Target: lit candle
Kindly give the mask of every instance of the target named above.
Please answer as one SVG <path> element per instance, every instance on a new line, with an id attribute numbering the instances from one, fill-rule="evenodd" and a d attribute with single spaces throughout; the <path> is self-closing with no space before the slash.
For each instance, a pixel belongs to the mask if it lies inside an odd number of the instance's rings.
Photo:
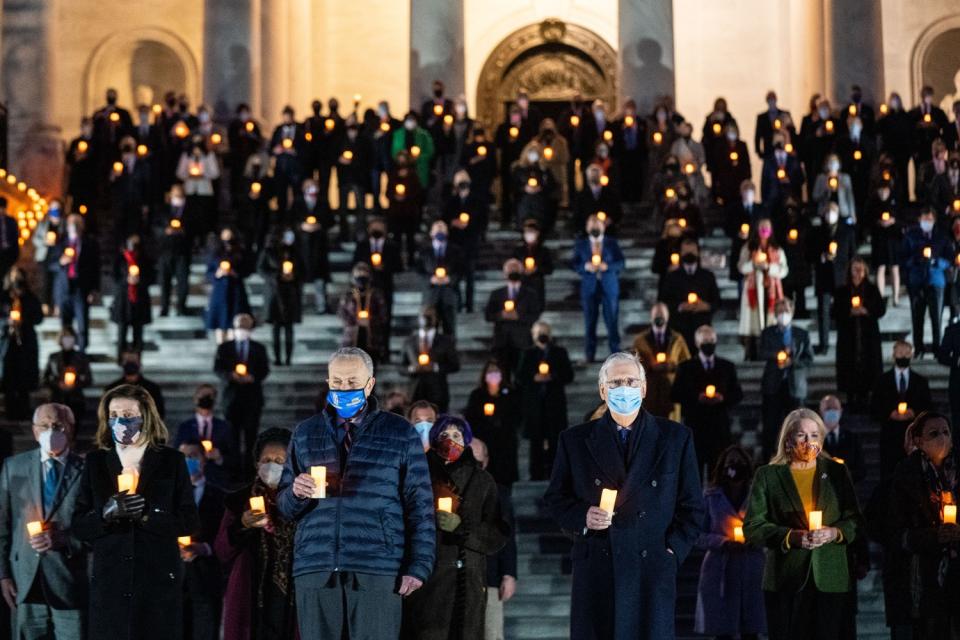
<path id="1" fill-rule="evenodd" d="M 88 211 L 88 207 L 86 205 L 82 204 L 81 204 L 78 209 L 78 210 L 81 215 L 85 215 Z"/>
<path id="2" fill-rule="evenodd" d="M 120 121 L 120 117 L 118 113 L 117 112 L 113 112 L 109 114 L 109 119 L 112 123 L 116 123 Z"/>
<path id="3" fill-rule="evenodd" d="M 719 123 L 714 123 L 712 126 L 712 130 L 714 134 L 714 135 L 718 135 L 721 133 L 722 129 L 722 125 Z"/>
<path id="4" fill-rule="evenodd" d="M 663 135 L 661 132 L 657 131 L 653 133 L 652 137 L 654 144 L 659 145 L 663 142 Z"/>
<path id="5" fill-rule="evenodd" d="M 689 292 L 687 298 L 687 303 L 691 305 L 695 304 L 699 301 L 699 297 L 697 293 L 695 292 Z"/>
<path id="6" fill-rule="evenodd" d="M 689 175 L 694 173 L 696 169 L 696 167 L 694 163 L 686 163 L 684 166 L 684 171 Z"/>
<path id="7" fill-rule="evenodd" d="M 899 402 L 897 406 L 897 411 L 899 415 L 904 415 L 907 413 L 908 409 L 908 403 L 906 402 Z"/>
<path id="8" fill-rule="evenodd" d="M 312 498 L 324 499 L 326 496 L 326 466 L 311 466 L 310 474 L 316 485 Z"/>
<path id="9" fill-rule="evenodd" d="M 751 226 L 747 223 L 742 223 L 740 227 L 740 232 L 741 236 L 745 238 L 749 235 L 750 227 Z"/>
<path id="10" fill-rule="evenodd" d="M 443 267 L 437 267 L 435 270 L 435 277 L 438 279 L 445 279 L 447 276 L 447 272 L 445 268 Z"/>
<path id="11" fill-rule="evenodd" d="M 348 149 L 343 152 L 343 158 L 348 161 L 352 160 L 353 156 L 353 152 L 352 151 Z"/>
<path id="12" fill-rule="evenodd" d="M 485 145 L 482 145 L 478 146 L 476 151 L 478 156 L 483 157 L 487 156 L 487 148 Z"/>
<path id="13" fill-rule="evenodd" d="M 624 121 L 625 126 L 630 127 L 634 125 L 635 121 L 634 117 L 629 115 L 625 116 Z"/>
<path id="14" fill-rule="evenodd" d="M 608 186 L 610 180 L 609 176 L 605 175 L 601 175 L 603 176 L 600 176 L 600 185 L 603 186 Z"/>
<path id="15" fill-rule="evenodd" d="M 495 412 L 495 404 L 487 402 L 483 406 L 483 411 L 485 416 L 493 416 Z"/>
<path id="16" fill-rule="evenodd" d="M 615 505 L 618 492 L 617 490 L 604 488 L 601 493 L 599 508 L 609 514 L 614 513 Z"/>
<path id="17" fill-rule="evenodd" d="M 186 137 L 189 133 L 189 129 L 183 122 L 179 122 L 175 127 L 175 135 L 181 139 Z"/>
<path id="18" fill-rule="evenodd" d="M 201 444 L 205 452 L 208 453 L 212 451 L 213 449 L 213 442 L 210 440 L 203 440 L 202 439 Z"/>
<path id="19" fill-rule="evenodd" d="M 129 265 L 128 270 L 128 275 L 131 277 L 139 277 L 140 273 L 140 269 L 138 265 L 134 264 L 133 265 Z"/>
<path id="20" fill-rule="evenodd" d="M 453 116 L 448 114 L 444 116 L 443 120 L 444 124 L 448 126 L 452 125 L 454 120 Z"/>
<path id="21" fill-rule="evenodd" d="M 822 522 L 823 513 L 819 510 L 811 510 L 808 515 L 808 529 L 812 531 L 821 529 L 823 525 Z"/>
<path id="22" fill-rule="evenodd" d="M 145 157 L 148 153 L 148 149 L 147 145 L 143 144 L 139 144 L 137 147 L 137 155 L 140 157 Z"/>
<path id="23" fill-rule="evenodd" d="M 852 296 L 851 301 L 851 307 L 854 308 L 860 308 L 862 303 L 862 300 L 860 296 L 854 295 L 856 296 Z"/>
<path id="24" fill-rule="evenodd" d="M 376 267 L 380 267 L 382 264 L 382 254 L 378 252 L 371 253 L 371 262 L 372 266 Z"/>
<path id="25" fill-rule="evenodd" d="M 532 271 L 535 267 L 535 259 L 532 257 L 526 257 L 524 260 L 524 266 L 527 271 Z"/>
<path id="26" fill-rule="evenodd" d="M 729 155 L 729 159 L 734 163 L 738 162 L 739 156 L 738 152 L 734 151 L 731 151 Z"/>
<path id="27" fill-rule="evenodd" d="M 856 116 L 857 114 L 857 109 L 856 105 L 852 104 L 848 107 L 848 113 L 852 116 Z"/>
<path id="28" fill-rule="evenodd" d="M 124 168 L 124 164 L 118 161 L 113 163 L 113 167 L 112 167 L 115 174 L 119 175 L 123 173 Z"/>
<path id="29" fill-rule="evenodd" d="M 191 545 L 192 541 L 191 536 L 181 536 L 177 538 L 179 546 L 184 547 Z"/>
<path id="30" fill-rule="evenodd" d="M 834 128 L 834 124 L 833 124 L 832 120 L 827 120 L 824 125 L 827 132 L 832 132 Z"/>
<path id="31" fill-rule="evenodd" d="M 743 527 L 740 525 L 736 525 L 734 528 L 734 542 L 740 543 L 744 543 L 745 541 L 743 530 Z"/>
<path id="32" fill-rule="evenodd" d="M 777 178 L 780 180 L 785 180 L 787 177 L 787 173 L 784 168 L 779 168 L 777 171 Z"/>
<path id="33" fill-rule="evenodd" d="M 767 256 L 765 252 L 761 250 L 758 250 L 756 254 L 756 258 L 757 262 L 761 263 L 765 263 L 767 260 Z"/>
<path id="34" fill-rule="evenodd" d="M 831 255 L 836 255 L 838 248 L 838 243 L 835 241 L 831 241 L 828 245 L 828 253 Z"/>
<path id="35" fill-rule="evenodd" d="M 605 130 L 603 133 L 603 138 L 606 142 L 610 142 L 612 140 L 613 136 L 612 132 L 609 130 Z"/>
<path id="36" fill-rule="evenodd" d="M 676 196 L 676 192 L 674 188 L 669 187 L 667 188 L 666 188 L 664 193 L 666 198 L 668 199 L 672 199 Z"/>
<path id="37" fill-rule="evenodd" d="M 828 181 L 829 185 L 830 190 L 837 190 L 838 186 L 838 179 L 835 177 L 830 177 Z"/>
<path id="38" fill-rule="evenodd" d="M 442 512 L 452 513 L 452 497 L 439 497 L 438 500 L 438 504 L 437 511 Z"/>
<path id="39" fill-rule="evenodd" d="M 580 120 L 579 116 L 575 115 L 571 115 L 570 120 L 570 125 L 574 127 L 578 127 Z"/>
<path id="40" fill-rule="evenodd" d="M 121 473 L 117 477 L 118 492 L 123 492 L 125 491 L 129 494 L 135 494 L 138 482 L 135 473 L 130 471 Z"/>
<path id="41" fill-rule="evenodd" d="M 199 163 L 193 162 L 190 166 L 188 171 L 191 177 L 200 177 L 202 174 L 202 169 Z"/>
<path id="42" fill-rule="evenodd" d="M 715 385 L 707 385 L 705 389 L 705 396 L 710 399 L 715 398 L 717 389 Z"/>
<path id="43" fill-rule="evenodd" d="M 390 124 L 387 122 L 382 122 L 380 125 L 380 130 L 385 133 L 390 131 Z"/>
<path id="44" fill-rule="evenodd" d="M 853 152 L 853 159 L 856 161 L 860 161 L 862 158 L 862 151 L 858 149 Z"/>
<path id="45" fill-rule="evenodd" d="M 777 362 L 782 365 L 785 364 L 789 356 L 785 350 L 780 350 L 777 355 Z"/>
<path id="46" fill-rule="evenodd" d="M 550 365 L 546 362 L 541 362 L 538 366 L 538 373 L 541 375 L 548 375 L 550 371 Z"/>
<path id="47" fill-rule="evenodd" d="M 43 532 L 43 526 L 42 522 L 38 521 L 32 521 L 27 523 L 27 528 L 28 536 L 33 537 L 39 535 Z"/>
<path id="48" fill-rule="evenodd" d="M 671 265 L 676 266 L 680 264 L 680 254 L 678 253 L 673 253 L 670 255 L 670 259 Z"/>
<path id="49" fill-rule="evenodd" d="M 528 187 L 537 187 L 538 183 L 538 180 L 534 177 L 530 177 L 527 182 Z"/>
<path id="50" fill-rule="evenodd" d="M 599 254 L 593 254 L 591 257 L 591 262 L 594 266 L 598 266 L 601 264 L 602 260 L 602 256 Z"/>
<path id="51" fill-rule="evenodd" d="M 663 352 L 658 352 L 656 355 L 656 361 L 658 364 L 662 364 L 666 362 L 667 360 L 667 354 Z"/>
<path id="52" fill-rule="evenodd" d="M 781 129 L 782 125 L 782 121 L 778 118 L 774 120 L 774 129 L 779 130 Z"/>
<path id="53" fill-rule="evenodd" d="M 324 122 L 324 126 L 327 131 L 331 131 L 335 128 L 335 124 L 336 124 L 333 118 L 327 118 Z"/>
<path id="54" fill-rule="evenodd" d="M 249 504 L 251 512 L 255 514 L 261 514 L 265 513 L 265 502 L 263 496 L 252 496 L 249 500 Z"/>
<path id="55" fill-rule="evenodd" d="M 926 259 L 930 259 L 932 256 L 932 248 L 928 246 L 923 248 L 923 257 Z"/>
<path id="56" fill-rule="evenodd" d="M 17 323 L 21 321 L 21 311 L 18 309 L 11 309 L 9 317 L 11 323 Z"/>
<path id="57" fill-rule="evenodd" d="M 543 153 L 545 159 L 549 161 L 552 160 L 554 153 L 553 148 L 550 146 L 546 146 Z"/>
<path id="58" fill-rule="evenodd" d="M 686 228 L 687 226 L 687 222 L 686 218 L 682 217 L 677 220 L 678 225 L 682 228 Z"/>
<path id="59" fill-rule="evenodd" d="M 283 275 L 289 275 L 293 274 L 293 270 L 294 266 L 292 261 L 288 260 L 284 260 L 282 264 L 282 271 Z"/>
<path id="60" fill-rule="evenodd" d="M 79 153 L 86 153 L 88 149 L 89 145 L 88 144 L 85 140 L 80 140 L 77 145 L 77 149 Z"/>
<path id="61" fill-rule="evenodd" d="M 258 181 L 253 181 L 255 182 L 251 183 L 250 189 L 252 193 L 257 194 L 261 192 L 262 188 L 262 184 Z"/>
<path id="62" fill-rule="evenodd" d="M 305 221 L 307 225 L 314 225 L 318 222 L 316 216 L 310 215 L 309 217 L 308 215 Z"/>
<path id="63" fill-rule="evenodd" d="M 888 211 L 883 211 L 881 215 L 881 219 L 885 222 L 890 220 L 891 216 L 890 212 Z"/>
<path id="64" fill-rule="evenodd" d="M 465 212 L 461 212 L 459 215 L 459 221 L 463 224 L 465 225 L 469 223 L 470 217 L 469 213 Z"/>
<path id="65" fill-rule="evenodd" d="M 516 306 L 514 301 L 509 299 L 504 301 L 504 311 L 509 313 L 515 311 Z"/>
<path id="66" fill-rule="evenodd" d="M 784 149 L 788 154 L 792 154 L 794 150 L 794 148 L 793 144 L 789 142 L 785 144 Z"/>
<path id="67" fill-rule="evenodd" d="M 406 188 L 404 184 L 397 184 L 395 188 L 395 191 L 398 196 L 402 196 L 405 194 Z"/>
<path id="68" fill-rule="evenodd" d="M 225 260 L 219 263 L 219 269 L 223 272 L 229 272 L 231 268 L 231 264 L 229 261 Z"/>
<path id="69" fill-rule="evenodd" d="M 69 387 L 73 387 L 76 382 L 77 376 L 76 372 L 71 369 L 65 369 L 63 377 L 65 386 Z"/>
<path id="70" fill-rule="evenodd" d="M 928 114 L 924 114 L 923 119 L 924 123 L 930 123 L 932 122 L 932 118 L 931 114 L 927 113 Z"/>
<path id="71" fill-rule="evenodd" d="M 890 181 L 891 179 L 891 174 L 888 170 L 884 170 L 882 173 L 882 179 L 885 181 Z"/>
<path id="72" fill-rule="evenodd" d="M 957 524 L 957 505 L 951 504 L 944 504 L 943 507 L 943 524 Z"/>
<path id="73" fill-rule="evenodd" d="M 598 211 L 596 214 L 597 218 L 602 222 L 606 221 L 607 217 L 607 215 L 605 211 Z"/>
<path id="74" fill-rule="evenodd" d="M 254 122 L 250 121 L 245 122 L 245 127 L 246 131 L 252 133 L 254 130 L 255 126 Z"/>
<path id="75" fill-rule="evenodd" d="M 435 116 L 438 116 L 442 115 L 444 110 L 443 105 L 439 104 L 435 104 L 433 108 L 433 112 Z"/>
<path id="76" fill-rule="evenodd" d="M 418 357 L 418 364 L 421 366 L 428 366 L 430 363 L 430 357 L 428 353 L 420 353 Z"/>
<path id="77" fill-rule="evenodd" d="M 282 141 L 282 148 L 287 150 L 292 149 L 293 145 L 293 140 L 289 138 L 284 138 Z"/>
<path id="78" fill-rule="evenodd" d="M 842 458 L 834 456 L 832 459 L 835 462 L 839 464 L 845 464 L 845 460 Z"/>
<path id="79" fill-rule="evenodd" d="M 173 229 L 180 229 L 182 225 L 181 221 L 177 218 L 172 218 L 170 221 L 170 227 Z"/>
<path id="80" fill-rule="evenodd" d="M 364 309 L 360 309 L 357 313 L 358 320 L 369 320 L 369 310 Z"/>
<path id="81" fill-rule="evenodd" d="M 515 139 L 519 136 L 519 131 L 518 127 L 514 126 L 513 126 L 511 127 L 510 127 L 508 132 L 511 139 Z"/>
<path id="82" fill-rule="evenodd" d="M 960 198 L 956 199 L 954 199 L 952 205 L 954 211 L 960 212 Z"/>
<path id="83" fill-rule="evenodd" d="M 217 145 L 219 145 L 222 141 L 222 135 L 219 133 L 213 133 L 210 139 L 212 144 Z"/>
<path id="84" fill-rule="evenodd" d="M 244 363 L 240 362 L 235 365 L 235 371 L 236 375 L 242 377 L 248 375 L 248 366 Z"/>
<path id="85" fill-rule="evenodd" d="M 415 159 L 419 156 L 421 152 L 421 148 L 417 145 L 413 145 L 410 149 L 410 153 Z"/>

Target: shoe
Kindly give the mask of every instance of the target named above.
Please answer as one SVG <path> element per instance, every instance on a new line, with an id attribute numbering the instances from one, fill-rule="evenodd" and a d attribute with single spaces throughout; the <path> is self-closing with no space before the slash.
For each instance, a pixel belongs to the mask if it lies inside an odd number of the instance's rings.
<path id="1" fill-rule="evenodd" d="M 829 352 L 829 348 L 825 346 L 817 346 L 814 350 L 814 354 L 817 355 L 825 355 Z"/>

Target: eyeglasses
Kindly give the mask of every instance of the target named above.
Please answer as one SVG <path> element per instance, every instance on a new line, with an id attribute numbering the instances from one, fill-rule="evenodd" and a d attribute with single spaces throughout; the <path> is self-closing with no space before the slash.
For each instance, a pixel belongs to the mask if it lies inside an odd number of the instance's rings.
<path id="1" fill-rule="evenodd" d="M 34 424 L 33 427 L 41 431 L 51 430 L 54 431 L 62 432 L 66 430 L 66 426 L 61 424 Z"/>
<path id="2" fill-rule="evenodd" d="M 360 379 L 350 378 L 344 380 L 337 378 L 335 379 L 328 379 L 327 382 L 330 389 L 339 391 L 344 390 L 353 390 L 365 387 L 370 378 L 362 381 Z"/>
<path id="3" fill-rule="evenodd" d="M 606 381 L 605 384 L 608 389 L 613 389 L 623 387 L 637 388 L 641 386 L 641 380 L 638 378 L 619 378 L 617 379 L 611 379 Z"/>

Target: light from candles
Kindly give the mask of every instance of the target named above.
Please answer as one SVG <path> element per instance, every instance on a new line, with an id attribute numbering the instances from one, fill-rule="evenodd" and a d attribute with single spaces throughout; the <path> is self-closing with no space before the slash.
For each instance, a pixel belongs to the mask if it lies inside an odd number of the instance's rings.
<path id="1" fill-rule="evenodd" d="M 443 120 L 444 124 L 448 126 L 452 125 L 454 120 L 453 116 L 448 114 L 444 116 Z"/>
<path id="2" fill-rule="evenodd" d="M 306 224 L 313 225 L 317 224 L 317 220 L 316 216 L 310 215 L 311 216 L 307 216 L 306 221 L 305 219 Z"/>
<path id="3" fill-rule="evenodd" d="M 189 169 L 189 175 L 193 177 L 198 177 L 202 175 L 202 169 L 198 163 L 192 163 Z"/>
<path id="4" fill-rule="evenodd" d="M 452 513 L 452 497 L 439 497 L 438 500 L 438 505 L 437 510 L 440 512 Z"/>
<path id="5" fill-rule="evenodd" d="M 549 363 L 545 362 L 541 362 L 538 366 L 538 373 L 541 375 L 548 375 L 550 371 Z"/>
<path id="6" fill-rule="evenodd" d="M 382 264 L 382 254 L 378 252 L 371 253 L 371 262 L 372 266 L 376 267 L 380 267 Z"/>
<path id="7" fill-rule="evenodd" d="M 77 149 L 79 153 L 86 153 L 89 147 L 89 144 L 84 140 L 80 140 L 77 145 Z"/>
<path id="8" fill-rule="evenodd" d="M 739 156 L 738 152 L 734 151 L 729 153 L 729 157 L 730 161 L 735 163 L 739 160 Z"/>
<path id="9" fill-rule="evenodd" d="M 65 386 L 69 387 L 73 387 L 76 382 L 77 376 L 76 372 L 71 369 L 65 369 L 63 377 Z"/>
<path id="10" fill-rule="evenodd" d="M 616 500 L 618 492 L 617 490 L 604 488 L 601 493 L 601 496 L 599 504 L 599 508 L 609 514 L 613 514 L 614 512 Z"/>
<path id="11" fill-rule="evenodd" d="M 88 209 L 87 205 L 81 204 L 78 209 L 78 210 L 81 215 L 85 215 L 88 211 Z"/>
<path id="12" fill-rule="evenodd" d="M 256 182 L 251 183 L 250 188 L 251 192 L 254 194 L 259 194 L 262 190 L 262 184 L 258 181 L 254 181 Z"/>
<path id="13" fill-rule="evenodd" d="M 290 138 L 284 138 L 282 141 L 282 148 L 286 150 L 288 150 L 292 149 L 293 145 L 293 140 Z"/>
<path id="14" fill-rule="evenodd" d="M 495 404 L 487 402 L 483 406 L 483 411 L 485 416 L 493 416 L 495 412 Z"/>
<path id="15" fill-rule="evenodd" d="M 430 363 L 430 355 L 427 353 L 420 353 L 418 357 L 418 364 L 421 366 L 428 366 Z"/>
<path id="16" fill-rule="evenodd" d="M 402 196 L 405 194 L 406 188 L 404 184 L 397 184 L 395 188 L 395 191 L 398 196 Z"/>
<path id="17" fill-rule="evenodd" d="M 687 303 L 691 305 L 696 304 L 699 300 L 699 295 L 695 292 L 689 292 L 687 296 Z"/>
<path id="18" fill-rule="evenodd" d="M 747 223 L 742 223 L 740 227 L 740 235 L 745 238 L 749 235 L 750 227 L 751 226 Z"/>
<path id="19" fill-rule="evenodd" d="M 191 545 L 192 541 L 191 536 L 181 536 L 177 538 L 178 546 L 185 547 Z"/>
<path id="20" fill-rule="evenodd" d="M 881 219 L 885 222 L 890 220 L 891 216 L 891 215 L 889 211 L 883 211 L 881 215 Z"/>
<path id="21" fill-rule="evenodd" d="M 740 543 L 744 543 L 745 541 L 743 530 L 743 527 L 740 525 L 736 525 L 734 528 L 734 542 Z"/>
<path id="22" fill-rule="evenodd" d="M 670 259 L 671 265 L 676 266 L 680 264 L 680 254 L 678 253 L 673 253 L 670 255 Z"/>
<path id="23" fill-rule="evenodd" d="M 349 150 L 344 150 L 343 154 L 342 154 L 344 159 L 349 161 L 353 159 L 353 153 L 352 151 L 348 149 Z"/>
<path id="24" fill-rule="evenodd" d="M 21 321 L 21 311 L 18 309 L 11 309 L 9 317 L 11 323 L 17 323 Z"/>
<path id="25" fill-rule="evenodd" d="M 109 116 L 109 120 L 113 123 L 115 123 L 119 122 L 120 118 L 119 114 L 116 112 L 112 112 Z"/>
<path id="26" fill-rule="evenodd" d="M 369 320 L 370 315 L 369 314 L 369 310 L 364 309 L 360 309 L 357 313 L 358 320 Z"/>
<path id="27" fill-rule="evenodd" d="M 656 361 L 658 364 L 662 364 L 666 362 L 667 360 L 667 354 L 663 352 L 658 352 L 656 355 Z"/>
<path id="28" fill-rule="evenodd" d="M 932 122 L 932 118 L 931 114 L 927 113 L 929 114 L 924 114 L 923 119 L 924 123 L 928 123 Z"/>
<path id="29" fill-rule="evenodd" d="M 139 144 L 136 149 L 138 157 L 145 157 L 148 153 L 149 150 L 146 144 Z"/>
<path id="30" fill-rule="evenodd" d="M 862 158 L 862 154 L 861 150 L 858 149 L 853 152 L 853 159 L 856 161 L 860 161 Z"/>
<path id="31" fill-rule="evenodd" d="M 189 133 L 189 128 L 183 122 L 179 122 L 175 127 L 174 131 L 176 136 L 180 138 L 186 138 Z"/>
<path id="32" fill-rule="evenodd" d="M 957 505 L 951 504 L 944 504 L 943 507 L 943 524 L 957 524 Z"/>
<path id="33" fill-rule="evenodd" d="M 265 513 L 265 502 L 263 496 L 251 496 L 249 500 L 249 504 L 251 512 L 255 514 L 261 514 Z"/>
<path id="34" fill-rule="evenodd" d="M 224 260 L 219 263 L 219 269 L 223 272 L 229 272 L 231 268 L 231 263 L 228 261 Z"/>
<path id="35" fill-rule="evenodd" d="M 630 127 L 634 125 L 635 121 L 634 117 L 629 115 L 625 116 L 624 121 L 625 126 Z"/>
<path id="36" fill-rule="evenodd" d="M 822 521 L 823 515 L 822 511 L 818 510 L 811 510 L 808 515 L 808 529 L 811 531 L 815 531 L 821 529 L 823 525 Z"/>
<path id="37" fill-rule="evenodd" d="M 39 535 L 43 532 L 43 526 L 42 522 L 38 521 L 31 521 L 27 523 L 27 528 L 28 536 L 33 537 Z"/>
<path id="38" fill-rule="evenodd" d="M 390 131 L 390 123 L 388 122 L 382 122 L 380 125 L 380 130 L 385 133 Z"/>
<path id="39" fill-rule="evenodd" d="M 335 128 L 336 124 L 333 118 L 327 118 L 324 122 L 324 126 L 327 131 L 331 131 Z"/>
<path id="40" fill-rule="evenodd" d="M 129 265 L 128 270 L 128 275 L 132 277 L 139 277 L 140 273 L 140 269 L 138 265 L 134 264 L 133 265 Z"/>
<path id="41" fill-rule="evenodd" d="M 882 179 L 885 181 L 890 181 L 891 179 L 891 174 L 888 170 L 884 170 L 882 173 Z"/>
<path id="42" fill-rule="evenodd" d="M 443 105 L 439 104 L 435 104 L 433 108 L 433 111 L 434 115 L 439 116 L 443 113 L 444 109 Z"/>
<path id="43" fill-rule="evenodd" d="M 602 222 L 606 221 L 607 217 L 607 216 L 606 212 L 601 210 L 596 213 L 597 218 Z"/>
<path id="44" fill-rule="evenodd" d="M 208 453 L 212 451 L 214 446 L 212 440 L 201 440 L 201 444 L 205 452 Z"/>
<path id="45" fill-rule="evenodd" d="M 780 168 L 777 171 L 777 178 L 780 180 L 784 180 L 787 178 L 787 174 L 785 170 L 786 169 Z"/>
<path id="46" fill-rule="evenodd" d="M 575 115 L 571 115 L 570 120 L 570 125 L 574 127 L 578 127 L 580 120 L 579 116 Z"/>
<path id="47" fill-rule="evenodd" d="M 676 197 L 676 192 L 674 188 L 668 187 L 667 189 L 666 187 L 664 194 L 667 199 L 672 199 Z"/>
<path id="48" fill-rule="evenodd" d="M 244 363 L 240 362 L 235 365 L 235 374 L 242 377 L 248 375 L 248 366 Z"/>
<path id="49" fill-rule="evenodd" d="M 827 120 L 824 125 L 827 132 L 832 132 L 834 128 L 834 124 L 831 120 Z"/>
<path id="50" fill-rule="evenodd" d="M 854 308 L 860 308 L 862 303 L 862 300 L 860 296 L 852 296 L 851 301 L 851 307 Z"/>
<path id="51" fill-rule="evenodd" d="M 608 175 L 601 175 L 600 178 L 600 185 L 605 187 L 609 185 L 609 183 L 610 179 Z"/>
<path id="52" fill-rule="evenodd" d="M 535 259 L 532 257 L 526 257 L 524 260 L 524 266 L 527 271 L 532 271 L 535 267 Z"/>
<path id="53" fill-rule="evenodd" d="M 677 220 L 678 225 L 682 228 L 686 228 L 687 226 L 687 219 L 682 217 Z"/>
<path id="54" fill-rule="evenodd" d="M 710 399 L 715 398 L 717 389 L 715 385 L 707 385 L 705 389 L 705 396 Z"/>
<path id="55" fill-rule="evenodd" d="M 603 133 L 603 138 L 606 142 L 610 142 L 612 140 L 613 136 L 612 132 L 609 130 L 605 130 Z"/>
<path id="56" fill-rule="evenodd" d="M 835 177 L 830 177 L 828 183 L 829 181 L 829 188 L 832 190 L 836 190 L 838 187 L 838 179 Z"/>
<path id="57" fill-rule="evenodd" d="M 714 135 L 718 135 L 721 133 L 722 129 L 722 125 L 719 123 L 714 123 L 712 126 L 712 130 L 714 134 Z"/>
<path id="58" fill-rule="evenodd" d="M 245 123 L 245 127 L 246 131 L 251 133 L 254 131 L 255 125 L 253 121 L 248 121 Z"/>
<path id="59" fill-rule="evenodd" d="M 118 175 L 123 173 L 124 168 L 124 164 L 118 161 L 113 163 L 113 169 L 114 173 Z"/>
<path id="60" fill-rule="evenodd" d="M 216 132 L 212 134 L 210 139 L 212 144 L 217 145 L 219 145 L 222 141 L 222 135 Z"/>
<path id="61" fill-rule="evenodd" d="M 960 212 L 960 198 L 953 200 L 952 205 L 954 211 Z"/>
<path id="62" fill-rule="evenodd" d="M 932 256 L 932 248 L 928 246 L 923 248 L 923 257 L 926 259 L 930 259 Z"/>
<path id="63" fill-rule="evenodd" d="M 478 146 L 476 151 L 478 156 L 483 157 L 487 156 L 487 148 L 485 145 L 482 145 Z"/>
<path id="64" fill-rule="evenodd" d="M 831 241 L 828 245 L 828 253 L 831 255 L 836 255 L 838 248 L 838 243 L 835 241 Z"/>
<path id="65" fill-rule="evenodd" d="M 784 350 L 780 350 L 777 355 L 777 362 L 782 365 L 788 360 L 789 354 Z"/>
<path id="66" fill-rule="evenodd" d="M 792 154 L 794 150 L 794 148 L 793 144 L 789 142 L 785 144 L 784 149 L 788 154 Z"/>
<path id="67" fill-rule="evenodd" d="M 879 106 L 879 110 L 881 114 L 886 115 L 888 112 L 889 108 L 887 104 L 882 102 Z"/>
<path id="68" fill-rule="evenodd" d="M 852 104 L 848 106 L 848 113 L 852 116 L 856 116 L 857 114 L 857 109 L 856 105 Z"/>
<path id="69" fill-rule="evenodd" d="M 599 266 L 602 262 L 602 256 L 599 254 L 593 254 L 591 257 L 591 262 L 593 266 Z"/>
<path id="70" fill-rule="evenodd" d="M 415 158 L 419 157 L 419 156 L 421 152 L 421 148 L 417 145 L 413 145 L 410 149 L 410 154 Z"/>
<path id="71" fill-rule="evenodd" d="M 438 279 L 445 279 L 447 276 L 447 272 L 445 268 L 443 267 L 437 267 L 435 271 L 435 277 Z"/>
<path id="72" fill-rule="evenodd" d="M 132 472 L 125 472 L 117 475 L 117 480 L 118 492 L 122 492 L 126 491 L 128 494 L 132 494 L 136 493 L 137 484 L 138 484 L 137 476 Z"/>
<path id="73" fill-rule="evenodd" d="M 519 128 L 515 126 L 511 127 L 510 127 L 508 132 L 511 139 L 515 139 L 518 137 L 519 133 Z"/>
<path id="74" fill-rule="evenodd" d="M 684 165 L 684 172 L 689 175 L 693 174 L 696 170 L 696 166 L 693 162 L 689 162 Z"/>
<path id="75" fill-rule="evenodd" d="M 538 180 L 534 177 L 530 177 L 527 182 L 528 187 L 537 187 L 538 183 Z"/>
<path id="76" fill-rule="evenodd" d="M 908 403 L 906 402 L 899 402 L 897 406 L 897 411 L 899 415 L 904 415 L 907 413 L 908 409 Z"/>
<path id="77" fill-rule="evenodd" d="M 774 122 L 774 127 L 776 130 L 780 130 L 782 126 L 782 122 L 780 118 L 776 118 Z"/>
<path id="78" fill-rule="evenodd" d="M 463 224 L 465 225 L 469 223 L 470 218 L 470 214 L 466 212 L 461 212 L 459 215 L 459 221 Z"/>
<path id="79" fill-rule="evenodd" d="M 312 498 L 322 499 L 326 498 L 326 466 L 311 466 L 310 474 L 316 485 Z"/>
<path id="80" fill-rule="evenodd" d="M 170 221 L 170 227 L 173 229 L 180 229 L 182 225 L 182 224 L 179 218 L 172 218 Z"/>
<path id="81" fill-rule="evenodd" d="M 544 159 L 548 161 L 552 160 L 554 153 L 554 149 L 550 146 L 546 146 L 543 151 Z"/>
<path id="82" fill-rule="evenodd" d="M 285 260 L 282 264 L 282 271 L 283 275 L 289 275 L 293 274 L 293 270 L 294 266 L 293 262 L 289 260 Z"/>
<path id="83" fill-rule="evenodd" d="M 657 131 L 655 132 L 654 132 L 652 136 L 653 142 L 657 145 L 658 145 L 662 144 L 663 140 L 663 135 L 661 132 Z"/>
<path id="84" fill-rule="evenodd" d="M 507 312 L 512 312 L 515 310 L 516 306 L 514 301 L 509 299 L 504 301 L 504 311 Z"/>

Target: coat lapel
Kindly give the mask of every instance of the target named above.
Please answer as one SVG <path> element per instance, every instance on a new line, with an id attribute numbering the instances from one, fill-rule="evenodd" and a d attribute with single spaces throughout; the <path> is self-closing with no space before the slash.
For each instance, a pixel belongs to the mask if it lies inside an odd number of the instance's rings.
<path id="1" fill-rule="evenodd" d="M 37 513 L 43 514 L 42 485 L 43 480 L 42 475 L 42 467 L 40 450 L 36 448 L 34 458 L 28 466 L 26 477 L 29 483 L 29 494 L 32 505 L 36 505 Z"/>
<path id="2" fill-rule="evenodd" d="M 779 479 L 783 493 L 787 497 L 791 509 L 803 523 L 803 528 L 806 528 L 807 520 L 805 510 L 798 492 L 788 464 L 777 465 Z"/>
<path id="3" fill-rule="evenodd" d="M 144 453 L 141 463 L 140 474 L 138 482 L 137 493 L 142 493 L 140 486 L 149 486 L 149 479 L 156 470 L 156 466 L 159 461 L 159 457 L 153 447 L 148 445 Z"/>
<path id="4" fill-rule="evenodd" d="M 623 500 L 625 500 L 635 491 L 644 486 L 653 474 L 664 452 L 661 442 L 661 432 L 654 417 L 646 411 L 642 411 L 634 428 L 638 430 L 632 439 L 633 444 L 629 456 L 629 466 Z"/>
<path id="5" fill-rule="evenodd" d="M 596 421 L 587 440 L 587 447 L 602 475 L 604 475 L 612 486 L 619 489 L 622 487 L 626 473 L 625 465 L 616 442 L 606 413 L 602 418 Z"/>
<path id="6" fill-rule="evenodd" d="M 45 519 L 50 520 L 57 511 L 72 488 L 81 476 L 83 465 L 83 459 L 78 455 L 71 452 L 65 465 L 62 478 L 60 480 L 53 504 Z"/>

